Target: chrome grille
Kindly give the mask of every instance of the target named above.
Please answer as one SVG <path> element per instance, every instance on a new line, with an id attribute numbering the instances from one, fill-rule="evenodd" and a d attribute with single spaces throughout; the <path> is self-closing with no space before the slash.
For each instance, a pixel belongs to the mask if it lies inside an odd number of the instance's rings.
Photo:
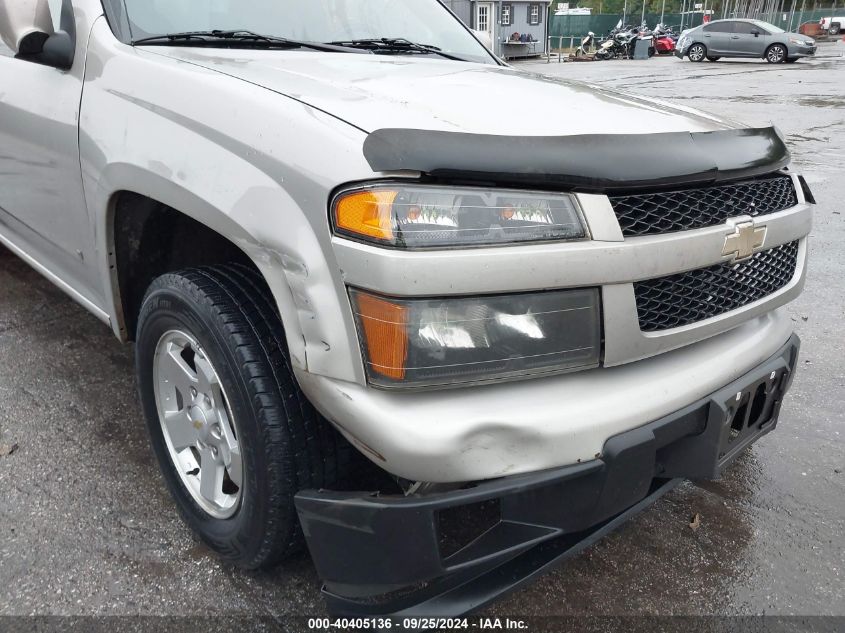
<path id="1" fill-rule="evenodd" d="M 776 292 L 786 286 L 795 276 L 799 242 L 795 241 L 754 255 L 746 260 L 732 264 L 726 263 L 660 278 L 635 283 L 634 287 L 639 318 L 640 329 L 645 332 L 659 331 L 691 324 L 735 310 Z"/>
<path id="2" fill-rule="evenodd" d="M 676 232 L 723 224 L 728 218 L 744 215 L 755 217 L 787 209 L 798 203 L 792 177 L 779 175 L 755 180 L 682 190 L 609 197 L 625 237 L 629 237 Z"/>

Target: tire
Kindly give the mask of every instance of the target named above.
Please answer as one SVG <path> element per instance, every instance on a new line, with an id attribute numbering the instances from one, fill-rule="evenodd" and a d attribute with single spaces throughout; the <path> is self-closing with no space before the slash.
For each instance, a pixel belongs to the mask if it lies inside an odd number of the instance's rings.
<path id="1" fill-rule="evenodd" d="M 710 62 L 716 62 L 720 60 L 722 58 L 718 56 L 707 56 L 706 59 Z"/>
<path id="2" fill-rule="evenodd" d="M 788 51 L 784 45 L 776 43 L 771 45 L 766 51 L 765 56 L 766 61 L 773 64 L 778 63 L 782 63 L 787 57 Z"/>
<path id="3" fill-rule="evenodd" d="M 594 57 L 598 60 L 609 60 L 614 56 L 610 52 L 603 50 L 605 49 L 600 49 L 596 51 Z"/>
<path id="4" fill-rule="evenodd" d="M 703 62 L 707 55 L 707 49 L 703 44 L 697 43 L 691 46 L 688 50 L 687 54 L 690 61 L 695 62 Z"/>
<path id="5" fill-rule="evenodd" d="M 829 36 L 834 36 L 838 35 L 841 31 L 841 26 L 837 23 L 833 23 L 835 24 L 832 24 L 828 31 Z"/>
<path id="6" fill-rule="evenodd" d="M 142 304 L 136 339 L 136 366 L 140 396 L 152 445 L 169 491 L 185 521 L 211 549 L 228 561 L 246 569 L 269 569 L 302 548 L 303 540 L 293 498 L 300 489 L 329 487 L 345 477 L 354 450 L 313 408 L 301 392 L 292 373 L 281 321 L 261 274 L 243 265 L 227 265 L 166 274 L 153 281 Z M 164 412 L 171 421 L 165 433 Z M 201 482 L 209 482 L 210 495 Z"/>

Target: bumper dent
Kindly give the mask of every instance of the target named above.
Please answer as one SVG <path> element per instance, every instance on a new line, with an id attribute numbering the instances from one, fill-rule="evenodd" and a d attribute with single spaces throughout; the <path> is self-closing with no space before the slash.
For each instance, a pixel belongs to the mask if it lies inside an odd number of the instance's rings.
<path id="1" fill-rule="evenodd" d="M 425 496 L 381 497 L 377 494 L 306 491 L 297 495 L 297 509 L 318 572 L 323 579 L 330 609 L 338 613 L 454 615 L 473 610 L 519 585 L 562 558 L 575 553 L 665 492 L 680 478 L 714 479 L 743 449 L 775 428 L 783 396 L 791 384 L 800 343 L 795 335 L 774 356 L 730 384 L 671 415 L 608 439 L 599 459 L 552 470 L 489 481 L 462 490 Z M 498 517 L 481 534 L 468 535 L 462 546 L 445 553 L 441 513 L 493 500 L 497 503 Z"/>
<path id="2" fill-rule="evenodd" d="M 701 342 L 635 363 L 550 377 L 449 390 L 393 393 L 300 373 L 298 379 L 308 398 L 378 465 L 393 474 L 412 481 L 443 483 L 475 481 L 551 469 L 564 465 L 594 460 L 608 438 L 661 418 L 707 396 L 769 358 L 792 334 L 792 320 L 781 310 L 750 321 L 730 331 Z"/>

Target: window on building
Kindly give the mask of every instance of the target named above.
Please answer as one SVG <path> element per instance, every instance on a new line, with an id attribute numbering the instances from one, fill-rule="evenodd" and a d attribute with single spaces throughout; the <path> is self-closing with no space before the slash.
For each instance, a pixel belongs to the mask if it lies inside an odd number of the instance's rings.
<path id="1" fill-rule="evenodd" d="M 541 20 L 541 4 L 530 4 L 528 8 L 528 21 L 530 25 L 536 25 L 540 24 Z"/>
<path id="2" fill-rule="evenodd" d="M 512 17 L 512 4 L 503 4 L 501 10 L 501 24 L 504 26 L 509 26 L 513 24 Z"/>

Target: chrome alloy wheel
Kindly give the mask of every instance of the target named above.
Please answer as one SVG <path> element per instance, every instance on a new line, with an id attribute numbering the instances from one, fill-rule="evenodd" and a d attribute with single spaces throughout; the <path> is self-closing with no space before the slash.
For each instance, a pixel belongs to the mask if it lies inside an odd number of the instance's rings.
<path id="1" fill-rule="evenodd" d="M 691 61 L 698 62 L 702 61 L 704 59 L 706 52 L 705 48 L 701 44 L 696 44 L 689 49 L 688 54 Z"/>
<path id="2" fill-rule="evenodd" d="M 183 331 L 171 330 L 162 335 L 156 349 L 153 370 L 156 402 L 163 435 L 172 461 L 183 483 L 197 504 L 207 513 L 216 519 L 227 519 L 237 512 L 242 496 L 243 468 L 236 424 L 228 405 L 228 400 L 216 371 L 195 339 Z"/>
<path id="3" fill-rule="evenodd" d="M 782 46 L 778 45 L 773 45 L 767 53 L 767 60 L 771 63 L 779 63 L 783 61 L 786 56 L 786 51 Z"/>

